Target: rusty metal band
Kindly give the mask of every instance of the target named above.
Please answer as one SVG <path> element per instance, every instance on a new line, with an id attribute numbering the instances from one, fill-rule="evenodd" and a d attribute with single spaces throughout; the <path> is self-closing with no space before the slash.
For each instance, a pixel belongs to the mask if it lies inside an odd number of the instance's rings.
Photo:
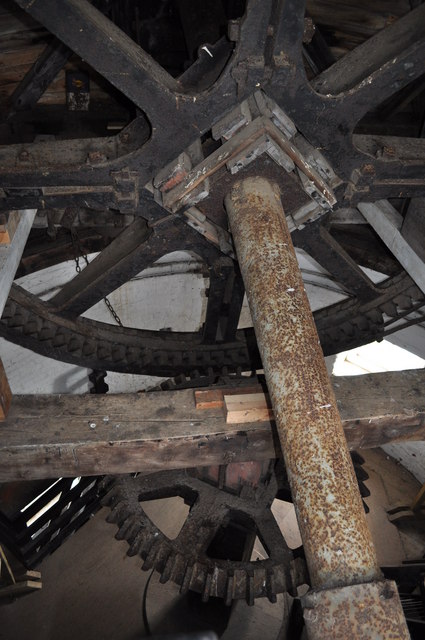
<path id="1" fill-rule="evenodd" d="M 402 607 L 395 582 L 388 580 L 365 584 L 352 585 L 336 589 L 308 592 L 302 600 L 305 622 L 309 640 L 335 640 L 352 638 L 356 640 L 388 640 L 392 639 L 403 640 L 409 640 L 410 636 L 404 616 Z"/>
<path id="2" fill-rule="evenodd" d="M 263 177 L 253 177 L 237 182 L 226 198 L 226 207 L 250 306 L 254 326 L 276 419 L 276 423 L 286 465 L 313 588 L 326 589 L 381 579 L 371 535 L 368 529 L 334 394 L 331 387 L 318 337 L 282 206 L 278 188 Z"/>

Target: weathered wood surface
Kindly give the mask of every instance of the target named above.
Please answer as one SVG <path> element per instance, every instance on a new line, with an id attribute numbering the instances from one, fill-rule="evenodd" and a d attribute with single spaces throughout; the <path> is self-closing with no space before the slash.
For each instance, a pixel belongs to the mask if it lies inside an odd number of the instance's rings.
<path id="1" fill-rule="evenodd" d="M 275 457 L 282 454 L 272 423 L 226 424 L 224 407 L 197 409 L 193 390 L 139 394 L 99 395 L 15 396 L 7 420 L 0 425 L 0 481 L 141 471 L 217 464 Z M 350 449 L 373 448 L 389 442 L 425 439 L 425 371 L 418 370 L 332 379 Z"/>
<path id="2" fill-rule="evenodd" d="M 33 223 L 36 212 L 36 210 L 27 210 L 17 211 L 11 219 L 11 229 L 13 225 L 13 235 L 10 244 L 0 244 L 0 315 L 2 314 L 9 292 L 10 288 L 12 284 Z"/>

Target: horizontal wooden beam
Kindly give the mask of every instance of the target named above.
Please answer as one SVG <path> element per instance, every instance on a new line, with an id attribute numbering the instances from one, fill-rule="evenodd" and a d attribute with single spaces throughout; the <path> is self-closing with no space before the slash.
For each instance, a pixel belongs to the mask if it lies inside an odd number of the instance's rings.
<path id="1" fill-rule="evenodd" d="M 8 418 L 0 426 L 0 482 L 15 480 L 134 472 L 219 464 L 277 457 L 281 454 L 273 423 L 226 424 L 225 409 L 221 406 L 204 409 L 196 408 L 193 390 L 111 395 L 86 395 L 14 396 Z M 425 370 L 409 371 L 334 378 L 333 383 L 348 443 L 350 449 L 374 448 L 387 443 L 409 440 L 425 440 Z"/>

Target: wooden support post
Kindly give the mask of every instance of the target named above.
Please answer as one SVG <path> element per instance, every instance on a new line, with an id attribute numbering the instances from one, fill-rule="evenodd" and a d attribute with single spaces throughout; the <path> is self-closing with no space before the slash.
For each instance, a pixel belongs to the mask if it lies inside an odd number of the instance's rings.
<path id="1" fill-rule="evenodd" d="M 29 234 L 36 214 L 36 209 L 10 212 L 8 221 L 0 227 L 0 317 L 3 312 L 4 307 L 13 281 Z"/>
<path id="2" fill-rule="evenodd" d="M 213 390 L 216 405 L 203 409 L 197 408 L 199 395 L 211 392 L 189 390 L 135 394 L 107 395 L 85 395 L 15 396 L 7 420 L 0 425 L 0 482 L 56 477 L 121 473 L 224 464 L 279 457 L 282 452 L 271 421 L 230 424 L 226 423 L 225 409 L 217 390 Z M 376 448 L 389 442 L 425 440 L 425 369 L 332 379 L 349 449 Z"/>
<path id="3" fill-rule="evenodd" d="M 11 391 L 3 364 L 0 357 L 0 422 L 4 421 L 9 411 L 10 406 L 12 397 Z"/>

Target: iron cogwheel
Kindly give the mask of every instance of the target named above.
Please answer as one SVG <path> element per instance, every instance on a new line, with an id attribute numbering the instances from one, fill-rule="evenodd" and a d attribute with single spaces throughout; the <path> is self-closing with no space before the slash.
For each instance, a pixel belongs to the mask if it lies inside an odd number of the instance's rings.
<path id="1" fill-rule="evenodd" d="M 146 476 L 109 478 L 105 480 L 107 492 L 101 503 L 112 508 L 107 520 L 120 526 L 115 538 L 126 540 L 129 544 L 128 556 L 140 555 L 144 561 L 141 569 L 148 570 L 155 569 L 161 574 L 160 583 L 171 580 L 180 586 L 181 593 L 192 590 L 201 594 L 204 602 L 211 596 L 221 597 L 229 606 L 233 599 L 245 599 L 251 606 L 257 597 L 266 597 L 272 602 L 276 602 L 276 594 L 283 592 L 296 593 L 297 586 L 309 582 L 304 561 L 297 552 L 289 549 L 273 515 L 270 506 L 278 491 L 276 476 L 272 475 L 268 483 L 254 490 L 247 485 L 243 486 L 239 495 L 227 492 L 187 473 L 187 469 L 155 473 Z M 249 561 L 225 560 L 209 557 L 207 550 L 220 527 L 226 527 L 231 519 L 240 523 L 249 522 L 254 525 L 258 535 L 269 556 L 265 560 Z M 179 534 L 173 540 L 164 535 L 146 514 L 141 503 L 146 500 L 158 499 L 173 496 L 181 496 L 190 506 L 190 511 Z"/>

